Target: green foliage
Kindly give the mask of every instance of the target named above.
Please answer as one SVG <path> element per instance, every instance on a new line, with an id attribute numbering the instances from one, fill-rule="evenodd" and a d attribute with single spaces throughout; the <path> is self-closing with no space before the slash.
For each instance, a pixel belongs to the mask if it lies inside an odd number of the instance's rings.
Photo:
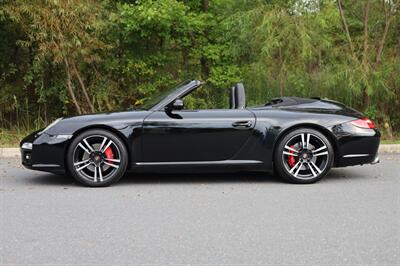
<path id="1" fill-rule="evenodd" d="M 227 108 L 229 88 L 237 82 L 244 82 L 249 105 L 264 104 L 274 97 L 291 95 L 308 97 L 317 96 L 337 100 L 363 111 L 382 126 L 386 135 L 391 136 L 400 129 L 400 40 L 398 36 L 400 31 L 399 1 L 301 0 L 282 1 L 246 0 L 117 0 L 68 0 L 8 1 L 0 1 L 0 128 L 16 128 L 39 127 L 55 117 L 95 111 L 108 111 L 127 108 L 185 79 L 201 79 L 207 82 L 206 88 L 185 99 L 187 108 Z M 343 7 L 343 15 L 339 11 L 339 6 Z"/>

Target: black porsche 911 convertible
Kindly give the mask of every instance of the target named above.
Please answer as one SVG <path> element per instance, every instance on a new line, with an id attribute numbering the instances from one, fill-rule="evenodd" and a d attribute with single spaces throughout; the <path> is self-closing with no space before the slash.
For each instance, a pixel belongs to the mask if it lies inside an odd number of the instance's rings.
<path id="1" fill-rule="evenodd" d="M 184 108 L 185 97 L 202 85 L 201 81 L 193 80 L 184 83 L 175 88 L 145 102 L 140 109 L 122 112 L 85 115 L 58 119 L 44 129 L 33 133 L 21 141 L 22 165 L 31 169 L 71 175 L 80 182 L 89 186 L 107 186 L 119 180 L 128 171 L 173 172 L 221 172 L 256 171 L 275 172 L 286 181 L 297 183 L 311 183 L 320 180 L 331 168 L 380 162 L 377 154 L 380 138 L 380 134 L 373 123 L 361 113 L 342 104 L 328 100 L 289 97 L 277 98 L 262 106 L 246 107 L 245 92 L 242 84 L 236 84 L 230 91 L 230 109 L 189 110 Z"/>

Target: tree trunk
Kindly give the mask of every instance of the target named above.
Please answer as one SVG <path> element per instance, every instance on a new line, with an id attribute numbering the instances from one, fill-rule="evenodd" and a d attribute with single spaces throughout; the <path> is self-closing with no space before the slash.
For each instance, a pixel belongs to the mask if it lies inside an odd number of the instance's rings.
<path id="1" fill-rule="evenodd" d="M 385 112 L 383 115 L 384 125 L 385 131 L 387 136 L 385 136 L 391 140 L 393 139 L 393 130 L 391 124 L 390 117 L 387 115 L 385 114 L 387 113 L 386 108 L 384 108 Z"/>
<path id="2" fill-rule="evenodd" d="M 368 0 L 366 4 L 365 3 L 364 14 L 364 40 L 363 51 L 362 62 L 364 69 L 364 74 L 367 78 L 368 76 L 369 71 L 368 56 L 368 28 L 369 12 L 370 4 L 371 0 Z M 364 105 L 369 106 L 370 101 L 368 91 L 368 89 L 366 85 L 364 85 L 363 95 L 364 101 Z"/>
<path id="3" fill-rule="evenodd" d="M 375 68 L 380 64 L 383 51 L 384 48 L 391 23 L 395 16 L 396 15 L 392 13 L 390 9 L 387 11 L 385 7 L 385 26 L 384 30 L 383 35 L 381 38 L 380 44 L 379 44 L 376 56 L 374 67 Z M 394 5 L 394 12 L 396 12 L 396 8 L 399 6 L 400 2 L 400 0 L 398 0 Z M 385 5 L 385 2 L 382 3 Z"/>
<path id="4" fill-rule="evenodd" d="M 368 28 L 369 12 L 370 4 L 371 0 L 368 0 L 366 4 L 365 3 L 364 16 L 364 38 L 363 53 L 362 62 L 365 68 L 367 68 L 368 58 L 367 59 L 368 51 Z"/>
<path id="5" fill-rule="evenodd" d="M 113 109 L 113 108 L 107 96 L 104 100 L 105 100 L 106 106 L 108 110 L 108 111 L 112 111 Z"/>
<path id="6" fill-rule="evenodd" d="M 75 96 L 75 94 L 72 87 L 71 77 L 71 73 L 69 67 L 70 69 L 67 59 L 64 59 L 64 62 L 67 75 L 67 88 L 73 103 L 74 104 L 76 109 L 78 113 L 78 114 L 82 114 L 82 110 Z"/>
<path id="7" fill-rule="evenodd" d="M 280 96 L 283 97 L 284 95 L 284 88 L 285 84 L 283 74 L 284 62 L 282 56 L 282 51 L 280 46 L 279 49 L 279 53 L 280 65 L 279 76 L 279 80 Z"/>
<path id="8" fill-rule="evenodd" d="M 205 56 L 202 56 L 200 60 L 201 66 L 201 70 L 203 75 L 205 79 L 209 76 L 209 69 L 207 59 Z M 202 0 L 202 10 L 204 13 L 208 13 L 209 7 L 209 0 Z M 207 27 L 204 31 L 204 36 L 208 41 L 208 30 Z"/>
<path id="9" fill-rule="evenodd" d="M 209 0 L 202 0 L 202 11 L 207 13 L 209 9 Z"/>
<path id="10" fill-rule="evenodd" d="M 382 55 L 386 40 L 390 25 L 391 21 L 391 19 L 385 19 L 385 25 L 384 32 L 379 45 L 378 48 L 375 61 L 374 68 L 375 68 L 380 64 Z"/>
<path id="11" fill-rule="evenodd" d="M 183 47 L 182 50 L 182 61 L 183 67 L 186 71 L 188 67 L 188 49 L 185 47 Z"/>
<path id="12" fill-rule="evenodd" d="M 399 57 L 400 59 L 400 34 L 397 39 L 396 53 L 396 57 Z"/>
<path id="13" fill-rule="evenodd" d="M 346 19 L 344 13 L 342 4 L 341 0 L 337 0 L 338 10 L 339 8 L 339 13 L 341 18 L 342 24 L 344 28 L 347 39 L 350 47 L 351 53 L 353 57 L 354 58 L 355 58 L 353 45 L 351 37 L 349 31 Z"/>
<path id="14" fill-rule="evenodd" d="M 279 76 L 279 83 L 280 93 L 280 97 L 284 97 L 284 81 L 282 73 L 280 73 Z"/>
<path id="15" fill-rule="evenodd" d="M 71 63 L 74 70 L 74 72 L 79 82 L 85 98 L 92 113 L 96 112 L 95 111 L 95 109 L 91 101 L 87 91 L 86 87 L 80 74 L 74 62 Z"/>

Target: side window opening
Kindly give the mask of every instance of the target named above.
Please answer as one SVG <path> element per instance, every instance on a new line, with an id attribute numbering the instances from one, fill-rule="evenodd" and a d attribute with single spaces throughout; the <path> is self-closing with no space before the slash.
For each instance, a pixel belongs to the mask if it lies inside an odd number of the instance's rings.
<path id="1" fill-rule="evenodd" d="M 217 88 L 213 86 L 208 84 L 204 84 L 203 86 L 197 89 L 193 92 L 183 98 L 185 106 L 184 110 L 197 110 L 218 109 L 230 109 L 230 88 L 223 89 Z"/>

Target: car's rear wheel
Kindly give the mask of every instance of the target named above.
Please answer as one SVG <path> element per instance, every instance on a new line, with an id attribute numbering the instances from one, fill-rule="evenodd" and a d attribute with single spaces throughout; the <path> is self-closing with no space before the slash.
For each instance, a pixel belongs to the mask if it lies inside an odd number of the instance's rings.
<path id="1" fill-rule="evenodd" d="M 96 187 L 103 186 L 107 186 L 118 181 L 125 173 L 128 163 L 127 149 L 121 140 L 114 134 L 105 130 L 94 129 L 83 132 L 75 138 L 74 138 L 69 147 L 67 154 L 67 162 L 69 171 L 76 180 L 85 185 Z"/>
<path id="2" fill-rule="evenodd" d="M 277 145 L 274 156 L 275 169 L 280 176 L 287 181 L 294 183 L 312 183 L 318 181 L 326 175 L 332 166 L 334 158 L 334 152 L 330 141 L 320 132 L 316 130 L 308 128 L 300 128 L 286 134 Z"/>

